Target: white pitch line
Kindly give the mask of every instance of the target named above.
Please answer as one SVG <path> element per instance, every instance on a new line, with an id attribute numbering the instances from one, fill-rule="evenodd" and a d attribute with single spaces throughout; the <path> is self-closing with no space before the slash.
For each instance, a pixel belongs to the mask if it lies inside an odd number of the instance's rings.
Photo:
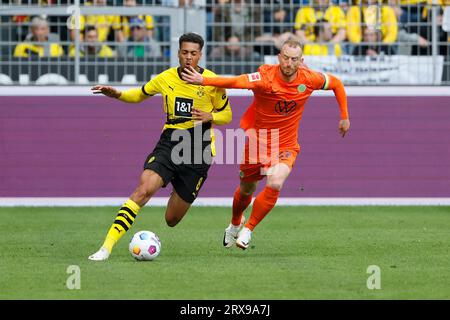
<path id="1" fill-rule="evenodd" d="M 417 197 L 403 198 L 356 198 L 279 198 L 277 202 L 277 206 L 450 206 L 450 198 L 421 198 Z M 32 207 L 40 207 L 44 206 L 57 207 L 63 207 L 67 206 L 71 207 L 92 206 L 121 206 L 128 198 L 110 197 L 0 197 L 0 207 L 15 207 L 19 206 Z M 230 207 L 232 203 L 232 197 L 205 197 L 196 199 L 193 206 L 211 206 Z M 163 207 L 167 205 L 168 197 L 156 197 L 151 199 L 147 206 Z"/>

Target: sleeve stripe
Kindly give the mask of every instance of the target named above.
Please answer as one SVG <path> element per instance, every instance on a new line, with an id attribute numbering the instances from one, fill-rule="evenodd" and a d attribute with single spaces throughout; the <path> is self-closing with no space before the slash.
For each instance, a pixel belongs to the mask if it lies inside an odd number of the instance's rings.
<path id="1" fill-rule="evenodd" d="M 325 79 L 323 87 L 322 86 L 321 90 L 327 90 L 329 85 L 329 78 L 327 74 L 326 73 L 322 73 L 323 77 L 324 75 L 324 81 Z"/>
<path id="2" fill-rule="evenodd" d="M 141 88 L 142 91 L 144 95 L 148 96 L 151 94 L 148 94 L 145 90 L 145 86 L 144 84 Z"/>
<path id="3" fill-rule="evenodd" d="M 227 106 L 229 102 L 229 101 L 228 97 L 224 105 L 224 106 L 219 109 L 215 110 L 217 111 L 221 111 L 224 110 Z"/>

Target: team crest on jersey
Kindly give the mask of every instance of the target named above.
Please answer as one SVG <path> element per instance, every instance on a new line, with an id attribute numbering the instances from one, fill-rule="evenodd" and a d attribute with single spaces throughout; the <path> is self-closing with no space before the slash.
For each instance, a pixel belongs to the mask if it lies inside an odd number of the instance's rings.
<path id="1" fill-rule="evenodd" d="M 259 72 L 254 73 L 248 74 L 249 82 L 261 81 L 259 80 L 261 80 L 261 76 Z"/>
<path id="2" fill-rule="evenodd" d="M 301 93 L 305 92 L 306 88 L 306 85 L 304 84 L 300 84 L 298 87 L 298 92 L 302 92 Z"/>
<path id="3" fill-rule="evenodd" d="M 203 86 L 199 86 L 197 92 L 197 96 L 200 98 L 204 96 L 205 94 L 205 88 Z"/>

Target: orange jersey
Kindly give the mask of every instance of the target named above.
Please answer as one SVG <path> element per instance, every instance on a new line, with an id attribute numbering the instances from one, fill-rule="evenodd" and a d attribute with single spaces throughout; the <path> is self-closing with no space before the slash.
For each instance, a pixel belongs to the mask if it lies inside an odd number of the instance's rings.
<path id="1" fill-rule="evenodd" d="M 258 131 L 265 128 L 269 133 L 271 129 L 279 129 L 279 150 L 285 150 L 290 149 L 298 152 L 300 148 L 298 142 L 298 129 L 306 101 L 314 90 L 327 89 L 333 89 L 340 106 L 341 114 L 341 119 L 348 119 L 346 95 L 340 80 L 330 75 L 314 71 L 303 66 L 298 69 L 296 79 L 289 83 L 281 78 L 279 65 L 262 65 L 257 72 L 229 78 L 224 77 L 204 78 L 203 85 L 210 85 L 231 88 L 244 88 L 252 90 L 254 94 L 254 100 L 241 120 L 241 127 L 246 130 L 253 127 Z"/>

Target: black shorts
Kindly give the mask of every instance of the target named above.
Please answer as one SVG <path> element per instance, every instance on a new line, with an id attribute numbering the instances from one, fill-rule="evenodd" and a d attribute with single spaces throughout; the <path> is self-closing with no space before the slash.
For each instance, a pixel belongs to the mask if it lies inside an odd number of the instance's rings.
<path id="1" fill-rule="evenodd" d="M 161 176 L 165 188 L 170 182 L 180 198 L 189 203 L 193 203 L 197 196 L 199 191 L 207 178 L 207 173 L 211 164 L 211 140 L 194 142 L 194 133 L 194 129 L 181 130 L 171 129 L 165 129 L 162 134 L 153 151 L 148 155 L 144 164 L 144 170 L 149 169 Z M 202 138 L 205 131 L 211 128 L 210 124 L 201 126 Z M 186 133 L 191 139 L 186 141 L 182 138 L 172 141 L 177 136 L 185 137 Z M 184 143 L 191 149 L 182 148 L 180 143 Z"/>

